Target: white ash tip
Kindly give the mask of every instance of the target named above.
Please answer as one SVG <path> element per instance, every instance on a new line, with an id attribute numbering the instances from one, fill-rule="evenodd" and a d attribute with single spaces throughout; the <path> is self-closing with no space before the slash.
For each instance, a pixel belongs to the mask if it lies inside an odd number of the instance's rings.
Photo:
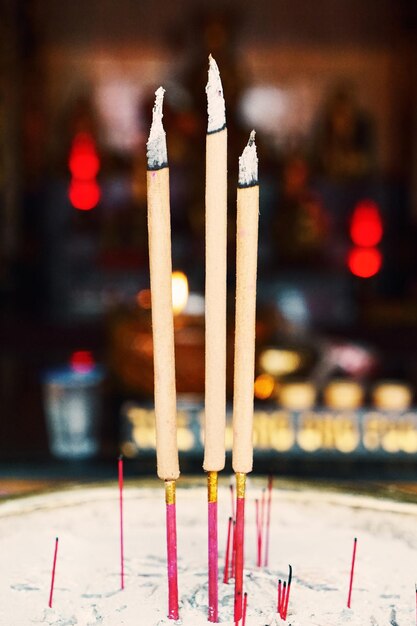
<path id="1" fill-rule="evenodd" d="M 166 137 L 162 122 L 163 114 L 163 102 L 165 90 L 162 86 L 155 91 L 155 101 L 153 109 L 151 128 L 147 144 L 147 159 L 148 169 L 152 170 L 159 169 L 166 166 L 168 161 L 167 154 Z"/>
<path id="2" fill-rule="evenodd" d="M 239 187 L 248 187 L 258 185 L 258 160 L 255 139 L 255 131 L 252 129 L 247 145 L 244 149 L 242 154 L 239 158 L 239 172 L 238 183 Z"/>
<path id="3" fill-rule="evenodd" d="M 218 65 L 210 53 L 209 58 L 208 81 L 206 87 L 208 118 L 208 122 L 207 133 L 213 133 L 222 130 L 226 125 L 225 104 L 222 85 Z"/>

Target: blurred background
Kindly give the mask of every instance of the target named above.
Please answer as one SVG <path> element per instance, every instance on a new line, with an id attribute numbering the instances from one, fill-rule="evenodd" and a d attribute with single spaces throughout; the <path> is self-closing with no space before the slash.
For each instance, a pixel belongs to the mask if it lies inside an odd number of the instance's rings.
<path id="1" fill-rule="evenodd" d="M 417 52 L 417 6 L 414 0 L 216 1 L 91 0 L 84 2 L 41 0 L 0 0 L 0 468 L 3 473 L 58 471 L 55 459 L 97 459 L 92 466 L 108 467 L 119 451 L 136 462 L 135 471 L 154 472 L 152 395 L 153 381 L 146 215 L 146 143 L 155 88 L 166 87 L 165 117 L 171 175 L 172 233 L 180 445 L 184 470 L 200 471 L 202 457 L 200 428 L 204 387 L 204 182 L 207 58 L 211 51 L 220 68 L 225 93 L 229 139 L 229 369 L 232 373 L 236 161 L 253 127 L 257 132 L 261 193 L 255 413 L 255 445 L 258 471 L 311 472 L 323 462 L 331 475 L 337 466 L 346 475 L 360 475 L 368 465 L 393 473 L 415 470 L 417 447 L 417 413 L 413 408 L 417 383 Z"/>

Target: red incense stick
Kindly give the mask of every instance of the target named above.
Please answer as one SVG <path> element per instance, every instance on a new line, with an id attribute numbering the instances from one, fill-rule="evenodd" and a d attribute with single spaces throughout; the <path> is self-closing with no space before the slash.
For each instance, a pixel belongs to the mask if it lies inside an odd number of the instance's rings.
<path id="1" fill-rule="evenodd" d="M 232 539 L 232 549 L 231 568 L 231 572 L 230 576 L 231 578 L 235 578 L 235 567 L 236 547 L 236 541 L 235 543 L 236 535 L 236 522 L 234 519 L 232 527 L 232 534 L 233 532 Z"/>
<path id="2" fill-rule="evenodd" d="M 266 492 L 264 488 L 262 491 L 262 496 L 260 506 L 260 512 L 259 543 L 259 567 L 262 567 L 263 539 L 264 537 L 264 532 L 265 510 L 265 498 Z"/>
<path id="3" fill-rule="evenodd" d="M 51 583 L 49 599 L 48 607 L 52 608 L 53 596 L 55 577 L 56 567 L 58 548 L 58 544 L 59 542 L 58 537 L 56 537 L 55 544 L 52 572 Z"/>
<path id="4" fill-rule="evenodd" d="M 124 485 L 123 462 L 123 456 L 121 455 L 118 460 L 118 471 L 119 493 L 120 524 L 120 567 L 121 589 L 124 590 L 124 535 L 123 512 L 123 489 Z"/>
<path id="5" fill-rule="evenodd" d="M 285 621 L 287 617 L 290 591 L 291 590 L 292 574 L 292 567 L 293 566 L 289 565 L 289 575 L 288 579 L 287 590 L 284 603 L 283 606 L 283 614 L 282 616 Z"/>
<path id="6" fill-rule="evenodd" d="M 236 473 L 236 491 L 237 495 L 236 508 L 235 544 L 235 586 L 234 609 L 234 621 L 238 623 L 242 616 L 243 586 L 244 552 L 244 524 L 245 502 L 245 489 L 246 475 L 243 473 Z"/>
<path id="7" fill-rule="evenodd" d="M 347 608 L 351 608 L 351 600 L 353 581 L 355 563 L 356 555 L 357 542 L 357 538 L 355 536 L 354 541 L 352 560 L 350 577 L 349 590 L 347 604 Z"/>
<path id="8" fill-rule="evenodd" d="M 286 590 L 287 584 L 285 580 L 282 587 L 281 601 L 279 615 L 283 620 L 285 602 L 286 596 Z"/>
<path id="9" fill-rule="evenodd" d="M 273 482 L 273 478 L 271 474 L 268 479 L 268 488 L 267 511 L 266 519 L 265 540 L 264 566 L 268 568 L 269 558 L 269 541 L 270 531 L 271 509 L 272 494 Z"/>
<path id="10" fill-rule="evenodd" d="M 260 524 L 259 503 L 259 499 L 255 499 L 256 515 L 256 521 L 257 549 L 257 567 L 261 567 L 261 556 L 262 552 L 261 548 L 262 540 L 262 532 Z"/>
<path id="11" fill-rule="evenodd" d="M 217 472 L 211 471 L 208 474 L 208 566 L 208 573 L 209 577 L 208 584 L 208 621 L 218 623 L 218 544 L 217 521 Z"/>
<path id="12" fill-rule="evenodd" d="M 282 583 L 281 579 L 278 580 L 277 599 L 277 613 L 280 613 L 281 601 L 281 591 Z"/>
<path id="13" fill-rule="evenodd" d="M 166 519 L 167 541 L 167 554 L 168 576 L 168 619 L 179 620 L 178 597 L 177 559 L 176 515 L 175 480 L 165 480 L 166 506 Z"/>
<path id="14" fill-rule="evenodd" d="M 230 544 L 232 524 L 232 519 L 233 518 L 229 517 L 228 524 L 227 539 L 225 557 L 224 573 L 223 578 L 223 582 L 224 584 L 228 584 L 229 576 L 229 560 Z"/>
<path id="15" fill-rule="evenodd" d="M 234 486 L 235 485 L 231 484 L 230 485 L 231 503 L 232 519 L 235 520 L 235 507 L 234 490 Z"/>
<path id="16" fill-rule="evenodd" d="M 243 603 L 243 607 L 242 622 L 242 626 L 245 626 L 246 622 L 247 604 L 247 592 L 244 593 Z"/>

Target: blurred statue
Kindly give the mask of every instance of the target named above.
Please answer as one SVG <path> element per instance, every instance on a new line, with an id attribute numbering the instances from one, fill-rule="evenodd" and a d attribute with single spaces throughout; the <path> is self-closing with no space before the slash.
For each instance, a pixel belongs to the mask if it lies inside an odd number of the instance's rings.
<path id="1" fill-rule="evenodd" d="M 327 221 L 320 198 L 311 188 L 309 179 L 310 175 L 308 164 L 304 157 L 299 154 L 293 154 L 286 159 L 283 169 L 282 184 L 282 193 L 275 225 L 275 232 L 277 256 L 280 263 L 317 262 L 322 259 L 327 231 Z"/>
<path id="2" fill-rule="evenodd" d="M 341 86 L 336 89 L 326 103 L 322 117 L 319 121 L 314 142 L 313 157 L 319 172 L 330 178 L 339 179 L 355 179 L 365 177 L 371 173 L 374 167 L 374 140 L 372 123 L 368 115 L 359 108 L 351 89 Z"/>

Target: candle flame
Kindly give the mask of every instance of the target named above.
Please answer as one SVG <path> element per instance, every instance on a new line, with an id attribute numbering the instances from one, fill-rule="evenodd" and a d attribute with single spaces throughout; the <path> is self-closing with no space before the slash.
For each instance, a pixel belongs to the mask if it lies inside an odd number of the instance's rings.
<path id="1" fill-rule="evenodd" d="M 187 276 L 183 272 L 179 271 L 172 272 L 172 293 L 173 311 L 174 315 L 180 314 L 185 308 L 187 304 L 189 291 L 188 282 Z"/>

